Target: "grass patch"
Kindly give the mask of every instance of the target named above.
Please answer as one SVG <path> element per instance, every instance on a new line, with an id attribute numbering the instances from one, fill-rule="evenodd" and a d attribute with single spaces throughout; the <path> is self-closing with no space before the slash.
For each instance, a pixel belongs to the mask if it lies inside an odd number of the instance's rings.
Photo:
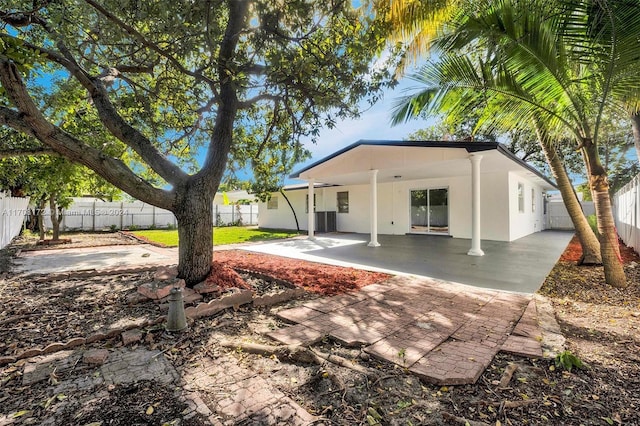
<path id="1" fill-rule="evenodd" d="M 215 227 L 213 233 L 214 245 L 221 245 L 257 241 L 287 238 L 298 235 L 296 231 L 285 230 L 260 229 L 252 227 Z M 133 232 L 134 235 L 150 241 L 172 247 L 179 245 L 178 230 L 143 230 Z"/>

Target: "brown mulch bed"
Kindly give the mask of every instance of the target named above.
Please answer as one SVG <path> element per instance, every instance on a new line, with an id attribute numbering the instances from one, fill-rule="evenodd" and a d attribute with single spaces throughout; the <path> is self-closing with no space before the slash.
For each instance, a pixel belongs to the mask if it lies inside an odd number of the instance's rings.
<path id="1" fill-rule="evenodd" d="M 176 339 L 157 326 L 143 329 L 144 339 L 138 344 L 159 351 L 179 369 L 228 352 L 238 359 L 238 365 L 260 376 L 330 425 L 465 425 L 522 425 L 533 424 L 568 425 L 639 425 L 640 394 L 640 263 L 628 261 L 625 268 L 630 285 L 625 290 L 605 286 L 602 267 L 577 267 L 574 261 L 560 260 L 539 291 L 550 299 L 567 340 L 567 348 L 587 364 L 587 369 L 568 372 L 556 367 L 553 360 L 533 360 L 499 353 L 475 385 L 440 387 L 421 382 L 403 368 L 376 360 L 356 349 L 346 348 L 331 340 L 319 341 L 316 348 L 341 356 L 379 373 L 377 380 L 329 363 L 322 366 L 284 361 L 222 349 L 217 342 L 231 338 L 273 344 L 263 333 L 286 325 L 274 315 L 278 309 L 295 306 L 296 302 L 265 309 L 240 308 L 196 321 L 187 333 Z M 125 303 L 125 295 L 150 276 L 146 273 L 39 282 L 9 275 L 0 282 L 0 321 L 16 317 L 0 326 L 0 354 L 11 352 L 11 347 L 41 346 L 42 342 L 61 338 L 114 321 L 132 319 L 159 312 L 157 304 L 148 304 L 154 312 L 146 312 L 146 304 L 130 306 Z M 179 418 L 184 406 L 170 389 L 152 381 L 119 387 L 107 392 L 103 389 L 67 391 L 62 400 L 46 404 L 55 396 L 57 381 L 90 376 L 96 372 L 81 365 L 72 373 L 28 386 L 22 386 L 21 375 L 25 361 L 0 366 L 0 414 L 19 413 L 9 424 L 41 424 L 53 419 L 49 424 L 88 424 L 101 421 L 105 424 L 145 424 L 144 410 L 152 403 L 167 418 Z M 383 279 L 385 275 L 238 251 L 215 253 L 216 261 L 244 269 L 253 270 L 329 294 L 341 291 L 350 291 Z M 79 348 L 111 348 L 123 346 L 118 337 Z M 497 386 L 509 364 L 518 365 L 513 377 L 504 388 Z M 54 419 L 54 411 L 65 402 L 76 404 L 66 407 L 93 407 L 79 414 L 66 408 Z M 202 399 L 221 398 L 214 389 Z M 576 250 L 570 245 L 565 256 Z"/>
<path id="2" fill-rule="evenodd" d="M 574 236 L 560 258 L 561 261 L 572 262 L 579 262 L 582 256 L 582 250 L 578 238 Z M 632 248 L 628 247 L 621 241 L 619 241 L 620 252 L 622 261 L 623 263 L 627 264 L 631 262 L 640 262 L 640 256 Z"/>
<path id="3" fill-rule="evenodd" d="M 340 267 L 277 256 L 247 252 L 238 250 L 227 250 L 215 252 L 214 257 L 216 262 L 224 263 L 232 268 L 239 268 L 264 273 L 296 285 L 316 294 L 326 296 L 335 295 L 357 290 L 367 285 L 379 282 L 389 278 L 388 274 L 367 271 L 351 268 Z"/>

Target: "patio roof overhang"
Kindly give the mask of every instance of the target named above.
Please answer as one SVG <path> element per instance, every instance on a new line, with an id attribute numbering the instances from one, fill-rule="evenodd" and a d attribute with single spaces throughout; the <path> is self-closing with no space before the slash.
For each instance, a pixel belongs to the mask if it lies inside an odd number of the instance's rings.
<path id="1" fill-rule="evenodd" d="M 530 165 L 521 160 L 499 143 L 489 142 L 416 141 L 379 141 L 361 140 L 294 173 L 290 177 L 333 185 L 343 185 L 366 184 L 370 183 L 370 170 L 378 170 L 377 182 L 381 183 L 402 180 L 409 180 L 471 175 L 471 168 L 468 156 L 473 153 L 481 153 L 483 157 L 481 169 L 483 173 L 501 170 L 514 172 L 538 183 L 546 190 L 556 189 L 555 184 Z"/>

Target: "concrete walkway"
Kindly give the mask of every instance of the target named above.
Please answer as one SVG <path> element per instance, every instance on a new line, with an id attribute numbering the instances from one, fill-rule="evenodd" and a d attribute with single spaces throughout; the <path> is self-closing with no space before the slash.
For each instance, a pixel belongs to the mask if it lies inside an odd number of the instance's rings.
<path id="1" fill-rule="evenodd" d="M 124 245 L 93 247 L 26 251 L 21 252 L 19 256 L 14 259 L 15 264 L 14 271 L 18 273 L 35 274 L 43 274 L 95 270 L 115 269 L 126 267 L 162 265 L 177 264 L 178 255 L 177 248 L 161 248 L 148 244 L 139 245 Z"/>

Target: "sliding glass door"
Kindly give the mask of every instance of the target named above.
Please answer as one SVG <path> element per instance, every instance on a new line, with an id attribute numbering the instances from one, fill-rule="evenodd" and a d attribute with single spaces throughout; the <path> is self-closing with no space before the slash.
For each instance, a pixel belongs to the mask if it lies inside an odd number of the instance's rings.
<path id="1" fill-rule="evenodd" d="M 449 216 L 448 207 L 448 188 L 436 188 L 434 189 L 425 189 L 411 190 L 410 200 L 411 204 L 411 222 L 410 233 L 449 234 L 449 229 L 448 220 Z"/>

